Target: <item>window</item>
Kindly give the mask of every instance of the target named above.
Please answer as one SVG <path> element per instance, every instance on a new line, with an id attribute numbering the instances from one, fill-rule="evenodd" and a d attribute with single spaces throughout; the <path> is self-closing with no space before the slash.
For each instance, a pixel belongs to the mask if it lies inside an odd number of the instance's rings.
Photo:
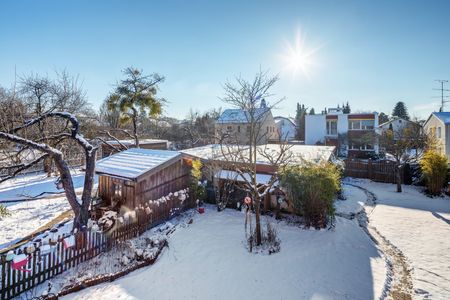
<path id="1" fill-rule="evenodd" d="M 371 130 L 374 129 L 374 120 L 362 120 L 361 123 L 361 129 L 367 130 Z"/>
<path id="2" fill-rule="evenodd" d="M 113 184 L 114 192 L 114 198 L 121 198 L 122 196 L 122 185 L 120 184 Z"/>
<path id="3" fill-rule="evenodd" d="M 375 123 L 374 120 L 349 120 L 349 130 L 373 130 L 374 128 Z"/>
<path id="4" fill-rule="evenodd" d="M 230 132 L 232 131 L 232 126 L 227 126 L 227 131 Z"/>
<path id="5" fill-rule="evenodd" d="M 240 128 L 239 124 L 237 128 L 238 132 L 240 132 Z"/>
<path id="6" fill-rule="evenodd" d="M 247 125 L 246 129 L 247 127 L 247 132 L 250 132 L 251 131 L 251 127 L 252 126 L 248 125 Z"/>
<path id="7" fill-rule="evenodd" d="M 269 130 L 269 126 L 268 125 L 266 131 L 268 134 Z"/>
<path id="8" fill-rule="evenodd" d="M 357 130 L 361 129 L 361 121 L 359 120 L 349 120 L 349 130 Z"/>
<path id="9" fill-rule="evenodd" d="M 328 120 L 326 124 L 327 130 L 327 135 L 337 135 L 337 121 L 335 120 Z"/>
<path id="10" fill-rule="evenodd" d="M 441 127 L 437 127 L 436 136 L 437 138 L 441 138 Z"/>

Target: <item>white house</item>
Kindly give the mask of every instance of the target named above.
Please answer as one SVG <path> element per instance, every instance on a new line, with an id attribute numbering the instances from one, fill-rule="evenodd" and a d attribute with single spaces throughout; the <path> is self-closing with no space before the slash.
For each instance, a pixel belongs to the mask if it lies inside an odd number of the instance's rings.
<path id="1" fill-rule="evenodd" d="M 384 123 L 379 125 L 380 133 L 382 133 L 388 130 L 392 130 L 394 132 L 399 132 L 407 126 L 409 126 L 416 123 L 413 122 L 399 117 L 394 117 L 388 121 Z"/>
<path id="2" fill-rule="evenodd" d="M 376 136 L 376 132 L 378 127 L 378 112 L 368 113 L 352 113 L 346 114 L 340 109 L 329 109 L 327 113 L 312 115 L 306 115 L 305 120 L 305 144 L 310 145 L 316 145 L 320 144 L 337 146 L 340 155 L 349 156 L 361 156 L 370 155 L 374 153 L 377 154 L 379 150 L 378 140 Z"/>
<path id="3" fill-rule="evenodd" d="M 427 120 L 424 125 L 424 129 L 426 133 L 433 135 L 436 139 L 438 144 L 438 149 L 442 154 L 447 156 L 447 159 L 450 159 L 450 112 L 433 112 Z"/>
<path id="4" fill-rule="evenodd" d="M 288 118 L 280 116 L 275 116 L 274 119 L 279 134 L 281 139 L 286 141 L 290 141 L 295 139 L 297 130 L 297 127 L 294 121 L 290 118 Z"/>

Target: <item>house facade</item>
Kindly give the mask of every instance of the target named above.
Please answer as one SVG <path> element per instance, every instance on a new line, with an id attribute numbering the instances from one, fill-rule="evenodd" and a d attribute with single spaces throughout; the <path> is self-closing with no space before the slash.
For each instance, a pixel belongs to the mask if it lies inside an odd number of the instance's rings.
<path id="1" fill-rule="evenodd" d="M 240 109 L 226 109 L 217 120 L 215 124 L 215 129 L 217 138 L 216 142 L 219 143 L 219 141 L 245 145 L 249 143 L 250 137 L 249 135 L 251 126 L 250 124 L 251 114 L 256 121 L 256 127 L 260 130 L 258 130 L 257 144 L 265 144 L 271 142 L 275 142 L 279 140 L 279 134 L 271 110 L 263 104 L 261 107 L 255 109 L 253 113 Z M 224 136 L 228 137 L 224 140 L 221 140 Z"/>
<path id="2" fill-rule="evenodd" d="M 290 118 L 283 117 L 281 116 L 276 116 L 278 117 L 274 117 L 275 125 L 276 123 L 278 134 L 279 132 L 280 139 L 284 141 L 288 141 L 295 140 L 297 131 L 297 127 L 294 121 Z"/>
<path id="3" fill-rule="evenodd" d="M 369 157 L 379 152 L 379 145 L 377 136 L 378 120 L 378 113 L 345 113 L 340 109 L 329 109 L 326 113 L 315 115 L 307 115 L 305 118 L 305 144 L 310 145 L 328 145 L 337 147 L 339 155 L 351 157 Z"/>
<path id="4" fill-rule="evenodd" d="M 394 117 L 388 121 L 384 123 L 379 125 L 379 129 L 380 135 L 388 130 L 392 130 L 395 134 L 400 132 L 405 128 L 409 126 L 421 126 L 416 123 L 399 117 Z"/>
<path id="5" fill-rule="evenodd" d="M 447 157 L 447 159 L 450 159 L 450 112 L 433 112 L 427 120 L 424 125 L 424 131 L 434 137 L 436 141 L 437 145 L 437 149 L 439 152 Z"/>

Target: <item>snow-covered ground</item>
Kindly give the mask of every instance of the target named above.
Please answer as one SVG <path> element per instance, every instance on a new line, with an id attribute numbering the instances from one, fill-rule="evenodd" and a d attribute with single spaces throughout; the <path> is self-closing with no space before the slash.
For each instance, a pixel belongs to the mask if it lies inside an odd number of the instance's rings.
<path id="1" fill-rule="evenodd" d="M 9 245 L 33 232 L 64 212 L 71 208 L 63 194 L 56 197 L 50 194 L 41 199 L 17 202 L 3 203 L 12 215 L 0 218 L 0 249 Z M 23 195 L 34 196 L 44 192 L 58 192 L 54 183 L 56 179 L 55 177 L 47 178 L 45 174 L 37 174 L 20 176 L 12 180 L 4 182 L 0 185 L 0 204 L 3 200 L 20 199 L 27 198 Z M 84 181 L 84 174 L 78 171 L 74 171 L 73 179 L 76 190 L 81 192 Z"/>
<path id="2" fill-rule="evenodd" d="M 20 202 L 8 207 L 8 209 L 11 215 L 0 219 L 0 245 L 0 249 L 4 248 L 13 243 L 28 235 L 58 216 L 71 208 L 65 197 L 58 197 L 60 198 L 44 199 L 33 201 Z"/>
<path id="3" fill-rule="evenodd" d="M 243 243 L 244 237 L 244 213 L 228 209 L 222 212 L 217 212 L 214 206 L 208 206 L 204 215 L 196 214 L 193 223 L 189 227 L 177 229 L 168 239 L 169 246 L 154 265 L 137 271 L 114 282 L 96 286 L 68 296 L 63 299 L 377 299 L 381 296 L 386 276 L 385 262 L 371 240 L 358 225 L 357 222 L 338 217 L 334 230 L 304 230 L 294 225 L 283 222 L 276 222 L 272 219 L 281 239 L 281 252 L 272 255 L 248 253 Z"/>
<path id="4" fill-rule="evenodd" d="M 377 197 L 377 205 L 369 216 L 370 225 L 375 227 L 382 235 L 403 252 L 412 268 L 413 289 L 415 293 L 414 298 L 421 299 L 450 299 L 450 197 L 429 198 L 420 192 L 422 188 L 411 186 L 403 186 L 403 193 L 396 193 L 396 186 L 392 184 L 375 183 L 367 180 L 352 179 L 348 181 L 363 187 L 374 193 Z"/>
<path id="5" fill-rule="evenodd" d="M 62 191 L 57 189 L 55 182 L 58 177 L 52 177 L 48 178 L 46 174 L 42 173 L 34 173 L 32 174 L 22 175 L 10 180 L 8 180 L 0 184 L 0 203 L 5 201 L 25 199 L 39 195 L 43 193 L 47 193 L 42 196 L 51 196 L 51 193 L 59 193 Z M 75 188 L 79 188 L 83 186 L 84 180 L 84 173 L 79 170 L 75 169 L 72 172 L 72 177 Z M 4 206 L 14 205 L 11 203 L 3 203 Z"/>

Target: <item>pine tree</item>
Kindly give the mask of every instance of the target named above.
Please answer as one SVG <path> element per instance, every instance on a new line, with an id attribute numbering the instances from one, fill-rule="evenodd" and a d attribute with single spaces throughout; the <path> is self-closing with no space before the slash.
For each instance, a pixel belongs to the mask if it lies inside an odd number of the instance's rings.
<path id="1" fill-rule="evenodd" d="M 410 119 L 408 113 L 405 103 L 401 101 L 400 101 L 398 102 L 397 102 L 393 110 L 392 116 L 396 116 L 403 119 L 408 120 Z"/>
<path id="2" fill-rule="evenodd" d="M 348 100 L 345 106 L 343 106 L 343 113 L 345 114 L 349 114 L 351 111 L 350 104 L 349 106 Z"/>
<path id="3" fill-rule="evenodd" d="M 315 115 L 315 111 L 314 108 L 311 108 L 309 114 L 311 115 Z"/>
<path id="4" fill-rule="evenodd" d="M 305 104 L 301 104 L 297 103 L 297 107 L 295 121 L 297 127 L 296 138 L 296 139 L 301 140 L 303 141 L 305 137 L 305 117 L 307 113 L 307 111 L 304 105 Z"/>

